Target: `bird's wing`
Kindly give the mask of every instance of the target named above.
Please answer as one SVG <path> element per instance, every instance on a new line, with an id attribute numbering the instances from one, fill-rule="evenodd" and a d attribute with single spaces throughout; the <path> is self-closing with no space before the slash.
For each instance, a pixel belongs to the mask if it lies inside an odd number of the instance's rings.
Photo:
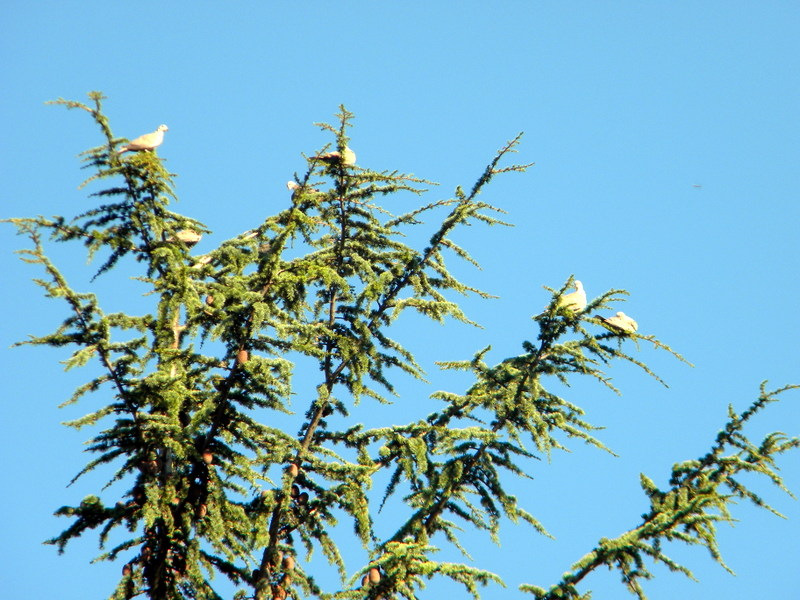
<path id="1" fill-rule="evenodd" d="M 161 141 L 159 138 L 163 139 L 163 131 L 156 131 L 138 137 L 129 143 L 128 146 L 131 149 L 149 149 L 158 145 Z"/>

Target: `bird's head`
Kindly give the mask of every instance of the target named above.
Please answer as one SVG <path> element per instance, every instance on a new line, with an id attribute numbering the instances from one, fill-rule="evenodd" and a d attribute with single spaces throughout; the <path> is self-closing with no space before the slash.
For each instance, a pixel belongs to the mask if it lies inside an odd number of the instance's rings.
<path id="1" fill-rule="evenodd" d="M 581 281 L 579 280 L 574 280 L 574 286 L 577 292 L 578 291 L 583 291 L 583 286 Z"/>
<path id="2" fill-rule="evenodd" d="M 167 125 L 163 124 L 161 124 L 157 129 L 157 131 L 165 132 L 169 130 L 168 129 Z"/>

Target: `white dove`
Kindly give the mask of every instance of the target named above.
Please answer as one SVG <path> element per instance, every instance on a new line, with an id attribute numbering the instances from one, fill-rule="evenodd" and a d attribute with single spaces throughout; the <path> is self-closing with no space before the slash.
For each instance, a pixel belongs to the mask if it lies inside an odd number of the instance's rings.
<path id="1" fill-rule="evenodd" d="M 561 297 L 557 306 L 558 309 L 564 308 L 571 312 L 576 313 L 584 310 L 587 304 L 587 298 L 582 283 L 578 280 L 574 280 L 574 286 L 577 291 L 561 296 Z"/>
<path id="2" fill-rule="evenodd" d="M 167 125 L 162 124 L 155 131 L 136 138 L 120 148 L 117 152 L 121 154 L 128 151 L 135 151 L 152 150 L 163 143 L 164 136 L 164 132 L 168 131 Z"/>
<path id="3" fill-rule="evenodd" d="M 293 196 L 301 191 L 307 194 L 311 193 L 318 194 L 320 190 L 316 188 L 305 186 L 299 184 L 294 181 L 288 181 L 286 185 L 287 189 L 291 191 Z"/>
<path id="4" fill-rule="evenodd" d="M 328 163 L 335 163 L 340 162 L 345 165 L 348 166 L 354 165 L 356 161 L 356 155 L 349 147 L 345 147 L 343 153 L 336 151 L 314 156 L 312 158 Z"/>
<path id="5" fill-rule="evenodd" d="M 600 320 L 609 327 L 625 333 L 634 333 L 638 328 L 638 323 L 632 318 L 627 315 L 624 312 L 620 311 L 615 314 L 617 315 L 607 318 L 603 317 L 599 317 Z"/>
<path id="6" fill-rule="evenodd" d="M 170 236 L 167 240 L 169 242 L 180 241 L 190 247 L 193 246 L 201 240 L 202 234 L 190 229 L 184 229 L 177 232 L 174 236 Z"/>

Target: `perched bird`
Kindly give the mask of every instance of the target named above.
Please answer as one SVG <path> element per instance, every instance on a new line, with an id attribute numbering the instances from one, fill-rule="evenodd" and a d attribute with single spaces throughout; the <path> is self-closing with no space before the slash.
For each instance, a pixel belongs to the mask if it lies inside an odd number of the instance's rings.
<path id="1" fill-rule="evenodd" d="M 190 247 L 199 242 L 202 237 L 200 233 L 190 229 L 184 229 L 176 232 L 175 236 L 171 236 L 166 240 L 169 242 L 180 241 Z"/>
<path id="2" fill-rule="evenodd" d="M 291 191 L 293 198 L 296 193 L 319 193 L 319 189 L 306 186 L 306 187 L 303 186 L 294 181 L 288 181 L 286 185 L 287 189 Z"/>
<path id="3" fill-rule="evenodd" d="M 599 318 L 605 325 L 612 329 L 626 333 L 634 333 L 638 328 L 638 323 L 632 318 L 628 316 L 620 310 L 616 315 L 608 318 L 600 317 Z"/>
<path id="4" fill-rule="evenodd" d="M 153 132 L 138 137 L 121 147 L 117 152 L 121 154 L 128 151 L 135 151 L 152 150 L 163 143 L 164 136 L 164 132 L 168 131 L 168 127 L 164 124 L 162 124 Z"/>
<path id="5" fill-rule="evenodd" d="M 356 155 L 349 147 L 345 147 L 343 153 L 336 151 L 314 156 L 312 158 L 329 164 L 340 163 L 349 166 L 354 165 L 356 161 Z"/>
<path id="6" fill-rule="evenodd" d="M 558 310 L 564 308 L 571 312 L 576 313 L 584 310 L 587 304 L 587 298 L 582 283 L 578 280 L 574 280 L 574 286 L 576 291 L 562 296 L 561 297 L 557 306 Z"/>

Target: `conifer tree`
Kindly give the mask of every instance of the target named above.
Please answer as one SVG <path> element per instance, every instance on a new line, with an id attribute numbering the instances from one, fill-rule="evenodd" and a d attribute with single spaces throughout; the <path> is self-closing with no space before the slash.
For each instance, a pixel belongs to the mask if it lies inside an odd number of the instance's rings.
<path id="1" fill-rule="evenodd" d="M 653 336 L 613 327 L 596 315 L 628 293 L 614 288 L 581 306 L 562 299 L 575 282 L 570 276 L 535 320 L 539 336 L 522 344 L 522 353 L 493 365 L 485 363 L 488 347 L 461 362 L 441 362 L 441 368 L 468 372 L 474 381 L 464 392 L 435 392 L 439 410 L 409 415 L 408 423 L 370 428 L 357 424 L 363 404 L 389 402 L 398 374 L 424 380 L 413 351 L 390 337 L 392 323 L 408 309 L 432 320 L 470 321 L 453 298 L 458 295 L 490 296 L 453 277 L 446 264 L 448 254 L 474 264 L 469 252 L 453 242 L 453 231 L 472 224 L 503 225 L 499 210 L 478 197 L 495 176 L 525 170 L 528 165 L 502 166 L 519 142 L 519 135 L 498 152 L 472 187 L 395 217 L 378 204 L 382 196 L 401 193 L 422 194 L 431 182 L 394 171 L 374 171 L 357 163 L 348 136 L 353 116 L 342 107 L 334 123 L 319 125 L 332 137 L 329 145 L 308 156 L 303 173 L 291 182 L 283 209 L 204 255 L 192 254 L 197 238 L 211 230 L 195 219 L 170 211 L 174 181 L 156 150 L 118 154 L 121 144 L 102 109 L 103 95 L 93 91 L 88 104 L 60 99 L 54 103 L 89 113 L 102 134 L 103 143 L 82 153 L 99 205 L 73 217 L 11 219 L 32 244 L 21 256 L 44 270 L 44 295 L 63 300 L 69 314 L 57 330 L 25 343 L 74 349 L 65 367 L 99 364 L 100 371 L 71 394 L 69 404 L 92 392 L 105 399 L 104 406 L 68 425 L 92 430 L 89 462 L 76 478 L 103 466 L 110 471 L 108 486 L 55 513 L 70 518 L 70 526 L 49 541 L 62 552 L 70 541 L 96 528 L 105 551 L 99 558 L 124 564 L 113 599 L 218 599 L 214 577 L 221 575 L 238 587 L 235 598 L 418 599 L 428 579 L 444 577 L 463 585 L 466 594 L 478 599 L 481 585 L 502 582 L 497 575 L 469 564 L 437 560 L 436 544 L 463 550 L 460 530 L 471 527 L 499 540 L 501 519 L 530 526 L 532 535 L 548 535 L 543 525 L 506 490 L 508 482 L 543 467 L 535 459 L 563 449 L 572 437 L 607 451 L 580 406 L 555 392 L 553 384 L 586 377 L 614 390 L 604 370 L 612 361 L 624 361 L 659 379 L 634 353 L 642 342 L 681 357 Z M 616 538 L 602 539 L 550 588 L 510 581 L 540 600 L 590 598 L 576 587 L 599 566 L 617 570 L 626 589 L 645 599 L 642 581 L 651 577 L 647 563 L 660 563 L 691 577 L 691 570 L 664 555 L 662 543 L 675 540 L 704 547 L 725 567 L 715 536 L 715 523 L 733 520 L 728 505 L 742 498 L 775 512 L 737 476 L 757 472 L 788 493 L 775 469 L 775 457 L 800 443 L 777 432 L 752 443 L 742 430 L 750 419 L 794 385 L 770 393 L 763 385 L 759 398 L 741 414 L 732 410 L 706 455 L 674 465 L 668 489 L 661 490 L 644 474 L 640 481 L 652 507 L 631 530 Z M 49 243 L 83 242 L 90 257 L 99 258 L 95 278 L 113 269 L 137 269 L 131 286 L 153 302 L 148 314 L 106 313 L 96 295 L 76 290 L 45 251 Z M 422 249 L 404 244 L 404 233 L 440 214 L 445 214 Z M 322 585 L 308 556 L 320 552 L 341 576 L 338 586 Z M 395 532 L 380 537 L 374 525 L 384 504 L 391 503 Z M 342 550 L 355 544 L 364 548 L 363 564 L 345 564 Z M 374 479 L 386 473 L 383 493 L 371 491 Z M 347 428 L 332 426 L 335 414 L 347 417 Z M 301 414 L 293 428 L 278 426 Z"/>

